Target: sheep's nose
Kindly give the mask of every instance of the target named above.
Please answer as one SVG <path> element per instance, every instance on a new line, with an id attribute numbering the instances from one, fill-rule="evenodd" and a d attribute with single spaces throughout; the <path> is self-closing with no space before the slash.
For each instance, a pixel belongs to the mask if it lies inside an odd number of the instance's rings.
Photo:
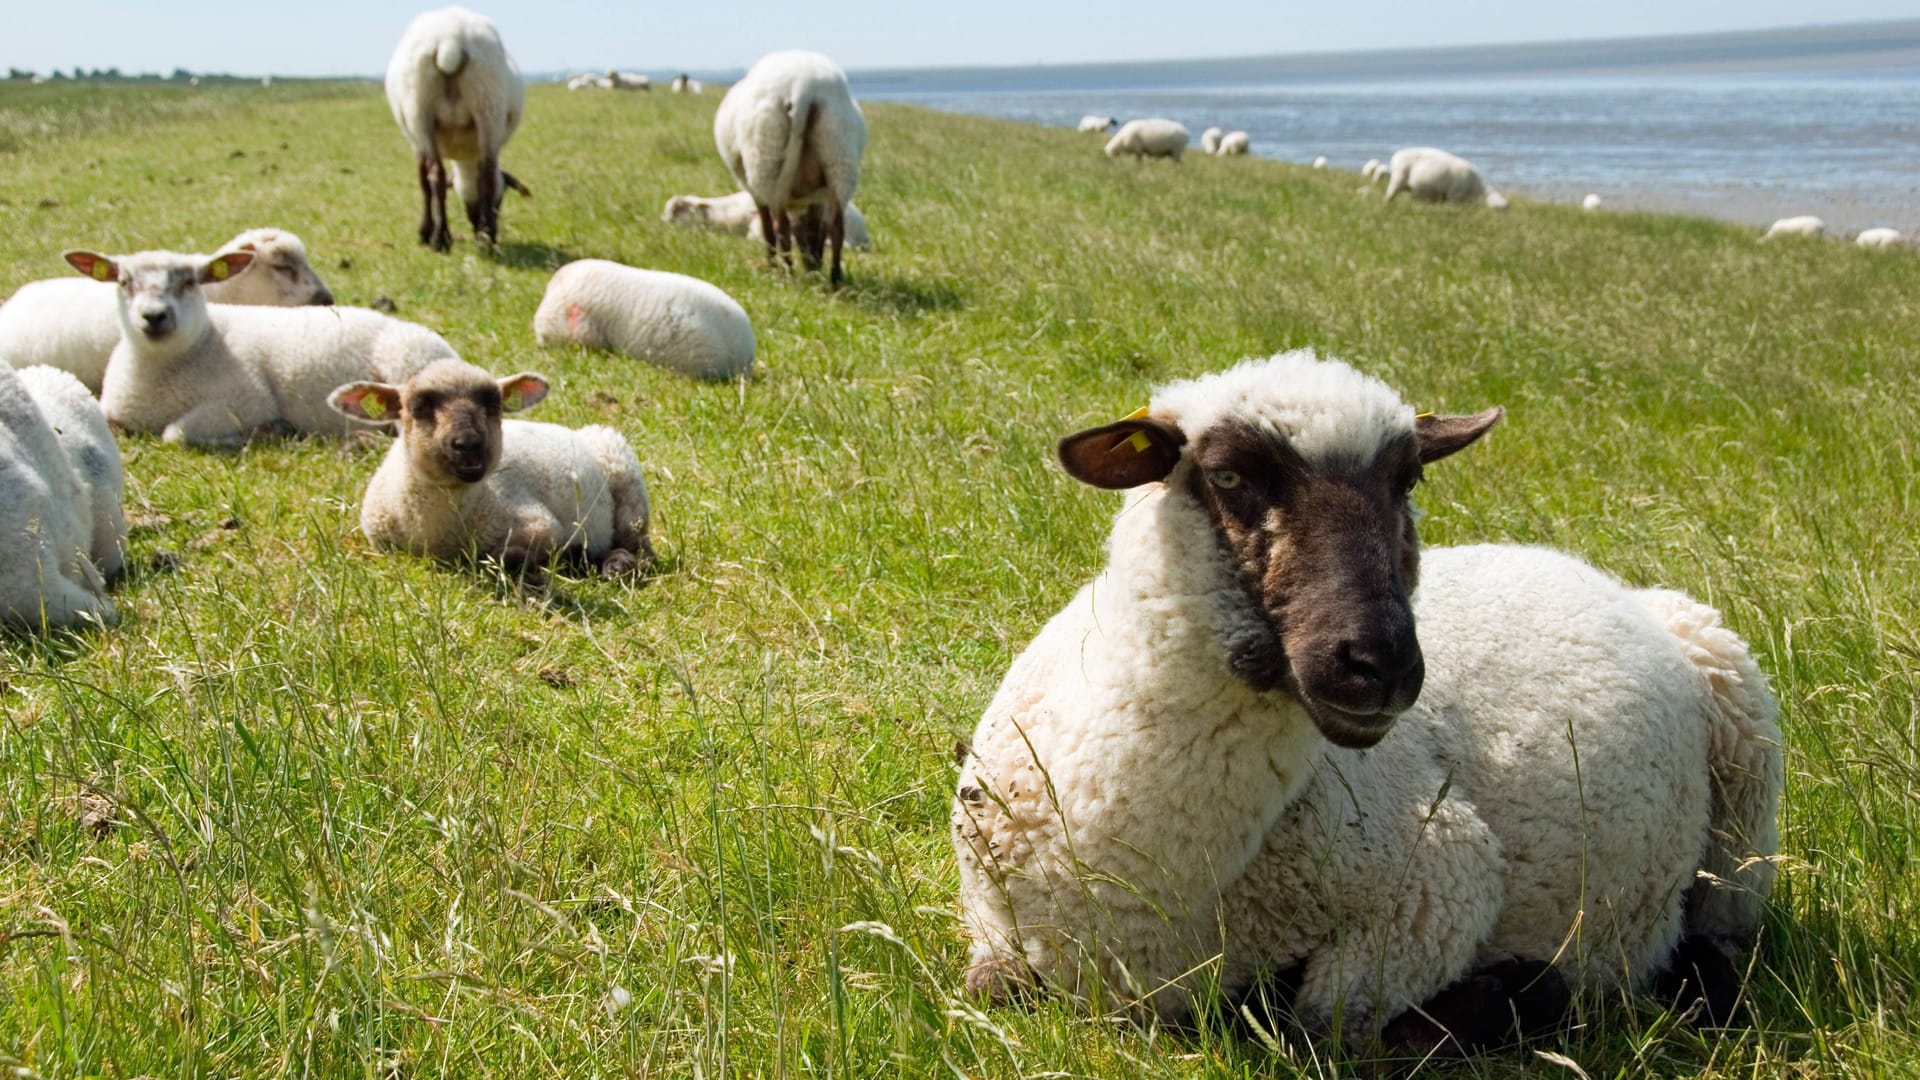
<path id="1" fill-rule="evenodd" d="M 171 328 L 172 318 L 170 311 L 162 310 L 142 313 L 143 328 L 147 333 L 157 335 L 165 332 Z"/>
<path id="2" fill-rule="evenodd" d="M 312 304 L 318 306 L 331 306 L 336 302 L 332 293 L 323 287 L 313 298 Z"/>
<path id="3" fill-rule="evenodd" d="M 479 455 L 484 449 L 484 439 L 476 433 L 464 433 L 452 437 L 451 446 L 455 452 L 464 456 Z"/>
<path id="4" fill-rule="evenodd" d="M 1407 632 L 1348 639 L 1339 644 L 1337 654 L 1355 703 L 1370 702 L 1380 709 L 1406 708 L 1417 697 L 1424 675 L 1424 663 L 1417 639 L 1409 627 Z"/>

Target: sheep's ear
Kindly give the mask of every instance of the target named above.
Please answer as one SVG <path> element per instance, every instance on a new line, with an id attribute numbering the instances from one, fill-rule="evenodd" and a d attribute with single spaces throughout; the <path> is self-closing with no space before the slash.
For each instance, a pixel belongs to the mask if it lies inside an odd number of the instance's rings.
<path id="1" fill-rule="evenodd" d="M 396 420 L 402 404 L 400 387 L 375 382 L 355 382 L 337 388 L 327 397 L 328 404 L 337 411 L 350 417 L 378 422 L 384 422 Z"/>
<path id="2" fill-rule="evenodd" d="M 1504 410 L 1496 405 L 1476 415 L 1445 415 L 1423 414 L 1415 418 L 1415 431 L 1419 446 L 1419 459 L 1424 464 L 1446 457 L 1468 446 L 1483 435 L 1503 417 Z"/>
<path id="3" fill-rule="evenodd" d="M 1137 415 L 1117 422 L 1086 430 L 1063 438 L 1059 444 L 1059 457 L 1067 473 L 1085 484 L 1106 489 L 1124 489 L 1163 480 L 1172 470 L 1179 460 L 1186 436 L 1176 425 L 1147 416 Z"/>
<path id="4" fill-rule="evenodd" d="M 110 257 L 87 251 L 79 250 L 71 250 L 63 253 L 64 260 L 81 274 L 97 281 L 104 282 L 117 280 L 119 276 L 119 267 Z"/>
<path id="5" fill-rule="evenodd" d="M 205 262 L 199 269 L 197 277 L 198 283 L 203 285 L 225 281 L 248 268 L 256 258 L 254 252 L 243 250 L 236 250 L 217 254 Z"/>
<path id="6" fill-rule="evenodd" d="M 498 380 L 502 401 L 503 412 L 517 412 L 538 404 L 549 392 L 549 384 L 542 376 L 532 373 L 520 373 Z"/>

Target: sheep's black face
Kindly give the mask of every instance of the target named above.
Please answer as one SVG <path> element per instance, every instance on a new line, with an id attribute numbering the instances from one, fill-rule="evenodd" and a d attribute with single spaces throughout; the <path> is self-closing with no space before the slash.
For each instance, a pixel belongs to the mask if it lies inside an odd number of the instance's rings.
<path id="1" fill-rule="evenodd" d="M 499 462 L 502 438 L 502 396 L 499 388 L 492 380 L 474 379 L 470 385 L 409 387 L 404 400 L 405 433 L 416 467 L 428 476 L 448 484 L 473 484 L 485 478 Z"/>

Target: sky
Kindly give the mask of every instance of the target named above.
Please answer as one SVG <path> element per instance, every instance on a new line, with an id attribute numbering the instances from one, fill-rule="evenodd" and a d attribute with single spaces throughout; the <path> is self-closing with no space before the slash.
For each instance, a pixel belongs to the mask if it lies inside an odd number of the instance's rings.
<path id="1" fill-rule="evenodd" d="M 1339 51 L 1673 34 L 1905 18 L 1920 14 L 1913 0 L 1385 0 L 1303 3 L 1268 0 L 1184 0 L 1176 5 L 1135 0 L 1108 0 L 1096 6 L 1013 0 L 832 0 L 815 6 L 792 0 L 674 4 L 612 0 L 479 0 L 524 71 L 607 69 L 721 71 L 742 69 L 761 54 L 786 47 L 823 51 L 847 68 L 1022 64 Z M 0 0 L 0 65 L 36 70 L 117 67 L 127 73 L 174 70 L 291 75 L 380 75 L 411 10 L 389 0 L 139 0 Z"/>

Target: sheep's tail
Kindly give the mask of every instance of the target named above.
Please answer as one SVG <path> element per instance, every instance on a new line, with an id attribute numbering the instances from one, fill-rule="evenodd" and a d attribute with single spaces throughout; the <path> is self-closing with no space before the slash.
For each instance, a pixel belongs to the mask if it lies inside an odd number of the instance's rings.
<path id="1" fill-rule="evenodd" d="M 1688 895 L 1687 931 L 1743 948 L 1749 946 L 1760 930 L 1765 899 L 1773 883 L 1779 840 L 1777 813 L 1785 774 L 1777 704 L 1745 642 L 1721 624 L 1721 613 L 1678 592 L 1650 590 L 1642 594 L 1699 673 L 1707 689 L 1708 759 L 1713 792 L 1710 827 L 1697 878 Z"/>
<path id="2" fill-rule="evenodd" d="M 466 63 L 465 44 L 458 34 L 450 34 L 440 38 L 434 51 L 434 65 L 443 76 L 450 77 L 458 74 Z"/>

